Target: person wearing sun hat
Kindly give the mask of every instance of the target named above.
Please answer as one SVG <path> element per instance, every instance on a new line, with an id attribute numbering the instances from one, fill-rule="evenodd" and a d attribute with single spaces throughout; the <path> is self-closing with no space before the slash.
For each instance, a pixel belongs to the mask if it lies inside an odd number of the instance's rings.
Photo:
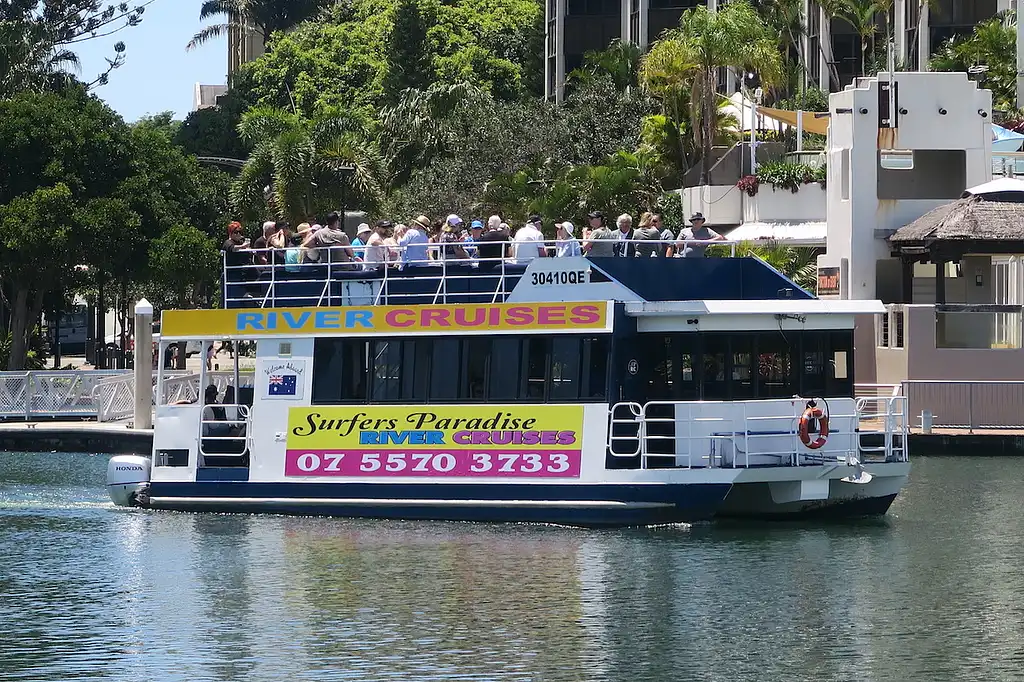
<path id="1" fill-rule="evenodd" d="M 365 247 L 369 238 L 373 231 L 367 223 L 360 223 L 356 230 L 356 238 L 352 241 L 353 251 L 356 260 L 362 261 L 364 257 Z"/>
<path id="2" fill-rule="evenodd" d="M 726 238 L 705 226 L 706 220 L 702 213 L 696 212 L 690 217 L 691 227 L 681 230 L 676 245 L 678 253 L 684 258 L 694 258 L 705 257 L 709 242 L 722 240 Z"/>
<path id="3" fill-rule="evenodd" d="M 463 221 L 457 214 L 452 214 L 447 217 L 441 233 L 439 237 L 439 242 L 441 245 L 440 254 L 442 259 L 447 260 L 464 260 L 470 258 L 461 244 L 463 240 Z"/>
<path id="4" fill-rule="evenodd" d="M 427 235 L 430 225 L 430 219 L 424 215 L 420 215 L 409 224 L 408 228 L 399 240 L 400 256 L 403 267 L 428 265 L 429 260 L 427 246 L 429 242 Z"/>
<path id="5" fill-rule="evenodd" d="M 582 254 L 580 243 L 574 235 L 575 227 L 569 220 L 556 224 L 556 257 L 564 257 L 581 256 Z"/>

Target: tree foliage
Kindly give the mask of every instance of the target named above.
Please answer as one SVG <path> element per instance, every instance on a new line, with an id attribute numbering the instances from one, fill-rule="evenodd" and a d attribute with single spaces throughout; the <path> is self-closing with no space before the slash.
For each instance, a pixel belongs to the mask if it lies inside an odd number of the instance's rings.
<path id="1" fill-rule="evenodd" d="M 227 35 L 230 30 L 255 30 L 264 42 L 268 41 L 273 32 L 286 30 L 315 15 L 326 4 L 325 0 L 205 0 L 200 9 L 200 22 L 218 17 L 223 18 L 221 22 L 210 24 L 195 34 L 186 47 L 190 50 L 200 46 L 211 40 Z"/>
<path id="2" fill-rule="evenodd" d="M 930 61 L 930 68 L 935 71 L 962 71 L 981 66 L 988 67 L 980 74 L 979 86 L 992 91 L 994 107 L 1001 109 L 1015 109 L 1017 64 L 1016 59 L 1016 17 L 1014 12 L 1007 12 L 977 25 L 970 35 L 948 40 L 941 45 Z"/>
<path id="3" fill-rule="evenodd" d="M 237 75 L 233 87 L 245 99 L 258 106 L 295 110 L 310 118 L 344 114 L 361 116 L 365 126 L 373 125 L 381 102 L 396 103 L 403 88 L 421 87 L 431 83 L 450 84 L 468 81 L 504 100 L 516 100 L 531 88 L 530 75 L 543 70 L 540 62 L 543 9 L 531 0 L 477 0 L 449 4 L 436 0 L 354 0 L 327 13 L 323 21 L 305 22 L 286 34 L 277 34 L 270 44 L 270 52 L 245 66 Z"/>
<path id="4" fill-rule="evenodd" d="M 141 22 L 145 8 L 152 0 L 133 6 L 126 3 L 106 4 L 100 0 L 6 0 L 0 7 L 0 97 L 8 97 L 25 90 L 39 91 L 67 85 L 75 81 L 73 74 L 80 66 L 74 47 L 85 41 L 106 38 L 129 26 L 134 26 Z M 125 44 L 118 41 L 111 44 L 112 56 L 108 58 L 106 70 L 88 78 L 87 87 L 105 84 L 111 71 L 123 65 L 125 57 Z"/>
<path id="5" fill-rule="evenodd" d="M 11 333 L 10 369 L 24 367 L 32 328 L 47 298 L 78 285 L 79 266 L 86 266 L 94 282 L 125 283 L 150 280 L 149 245 L 172 224 L 192 224 L 211 233 L 223 218 L 226 187 L 218 172 L 203 168 L 170 142 L 174 125 L 168 117 L 155 117 L 130 128 L 102 102 L 75 86 L 58 93 L 22 92 L 0 104 L 0 182 L 0 253 L 0 288 L 6 299 L 2 307 L 10 312 L 0 320 L 0 335 Z"/>

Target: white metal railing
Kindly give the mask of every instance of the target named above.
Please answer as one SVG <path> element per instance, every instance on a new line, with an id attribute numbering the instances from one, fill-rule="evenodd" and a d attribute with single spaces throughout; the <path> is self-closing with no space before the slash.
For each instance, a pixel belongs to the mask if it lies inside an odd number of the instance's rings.
<path id="1" fill-rule="evenodd" d="M 131 418 L 134 413 L 134 373 L 130 370 L 75 370 L 71 371 L 46 371 L 0 372 L 0 421 L 7 419 L 29 420 L 40 419 L 95 419 L 101 423 Z M 196 402 L 200 394 L 198 373 L 180 372 L 166 372 L 164 386 L 165 402 Z M 234 382 L 234 373 L 229 371 L 212 371 L 206 373 L 207 383 L 216 385 L 220 394 Z M 253 372 L 241 372 L 239 376 L 241 387 L 253 386 Z M 157 386 L 157 371 L 153 372 L 153 387 Z"/>
<path id="2" fill-rule="evenodd" d="M 97 411 L 93 390 L 99 381 L 124 372 L 92 370 L 88 371 L 46 371 L 0 372 L 0 419 L 11 418 L 30 420 L 40 418 L 95 418 Z"/>
<path id="3" fill-rule="evenodd" d="M 250 449 L 250 408 L 243 404 L 219 404 L 204 406 L 200 423 L 200 456 L 207 457 L 243 458 Z M 209 418 L 207 408 L 220 409 L 225 411 L 225 419 Z"/>
<path id="4" fill-rule="evenodd" d="M 792 466 L 859 461 L 908 462 L 909 415 L 906 397 L 891 394 L 864 397 L 854 400 L 832 399 L 833 404 L 854 406 L 851 412 L 829 412 L 830 430 L 826 446 L 818 450 L 808 449 L 799 439 L 798 424 L 805 407 L 805 399 L 719 402 L 685 401 L 654 401 L 644 404 L 625 402 L 614 404 L 609 413 L 608 451 L 615 458 L 639 458 L 639 468 L 689 468 L 771 466 Z M 740 415 L 727 415 L 725 410 L 740 410 Z M 827 410 L 828 401 L 819 401 L 818 406 Z M 664 416 L 651 416 L 652 411 Z M 738 421 L 743 428 L 734 428 Z"/>
<path id="5" fill-rule="evenodd" d="M 352 252 L 366 247 L 334 246 L 320 248 L 319 261 L 290 264 L 280 262 L 284 249 L 247 249 L 254 259 L 264 257 L 268 262 L 228 266 L 225 252 L 223 270 L 226 307 L 272 307 L 307 304 L 314 299 L 320 306 L 330 294 L 331 284 L 340 284 L 349 305 L 402 303 L 432 295 L 432 303 L 446 303 L 453 284 L 471 281 L 488 284 L 459 294 L 461 299 L 471 297 L 483 302 L 504 302 L 511 292 L 510 279 L 521 275 L 535 256 L 516 254 L 516 250 L 541 245 L 548 256 L 555 256 L 557 242 L 549 240 L 544 242 L 456 242 L 389 247 L 389 260 L 385 263 L 369 263 L 353 260 Z M 587 251 L 592 244 L 608 244 L 615 250 L 633 247 L 635 257 L 663 255 L 669 246 L 679 252 L 688 245 L 721 245 L 730 247 L 730 257 L 736 257 L 737 240 L 599 240 L 579 239 L 581 248 Z M 398 280 L 406 282 L 419 280 L 424 283 L 423 289 L 413 292 L 393 291 Z M 482 248 L 500 248 L 506 257 L 480 258 L 477 249 Z M 409 248 L 428 251 L 428 259 L 406 259 Z M 459 247 L 468 253 L 466 258 L 453 258 L 446 250 Z M 296 284 L 310 286 L 299 296 L 287 289 Z M 344 260 L 330 261 L 335 253 L 345 254 Z"/>

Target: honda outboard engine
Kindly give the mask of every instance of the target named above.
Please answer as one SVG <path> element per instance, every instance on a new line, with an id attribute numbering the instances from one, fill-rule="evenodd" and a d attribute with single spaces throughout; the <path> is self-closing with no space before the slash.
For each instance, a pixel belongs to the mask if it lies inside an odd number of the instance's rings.
<path id="1" fill-rule="evenodd" d="M 109 461 L 107 473 L 107 484 L 110 497 L 114 504 L 118 506 L 144 506 L 149 486 L 151 467 L 151 461 L 149 457 L 130 455 L 113 456 Z"/>

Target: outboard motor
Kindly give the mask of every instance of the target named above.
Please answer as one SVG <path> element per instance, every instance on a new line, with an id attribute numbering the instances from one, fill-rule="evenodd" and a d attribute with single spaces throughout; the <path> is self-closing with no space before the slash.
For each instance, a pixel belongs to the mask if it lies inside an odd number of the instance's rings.
<path id="1" fill-rule="evenodd" d="M 149 457 L 133 455 L 120 455 L 113 457 L 109 460 L 107 474 L 107 484 L 110 497 L 114 504 L 118 506 L 141 506 L 145 504 L 150 481 L 151 461 Z"/>

